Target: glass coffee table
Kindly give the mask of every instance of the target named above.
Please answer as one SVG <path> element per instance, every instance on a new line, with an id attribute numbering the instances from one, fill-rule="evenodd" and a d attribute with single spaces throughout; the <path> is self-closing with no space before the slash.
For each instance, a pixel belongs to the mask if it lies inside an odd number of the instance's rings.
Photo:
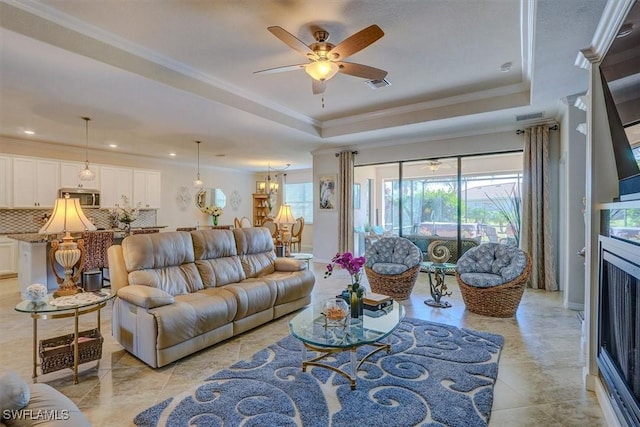
<path id="1" fill-rule="evenodd" d="M 351 389 L 355 391 L 358 368 L 372 355 L 382 350 L 391 351 L 391 343 L 382 341 L 390 335 L 405 317 L 405 311 L 403 306 L 394 301 L 392 309 L 382 315 L 369 315 L 366 310 L 362 320 L 348 318 L 338 326 L 328 325 L 322 312 L 323 308 L 322 302 L 306 308 L 292 319 L 289 324 L 292 335 L 303 343 L 302 356 L 302 369 L 305 373 L 307 366 L 316 366 L 328 369 L 344 376 L 350 381 Z M 350 351 L 350 372 L 340 368 L 321 362 L 321 360 L 335 353 Z M 359 360 L 357 360 L 357 349 L 365 345 L 371 346 L 375 348 Z M 315 357 L 307 359 L 307 349 L 319 353 Z"/>

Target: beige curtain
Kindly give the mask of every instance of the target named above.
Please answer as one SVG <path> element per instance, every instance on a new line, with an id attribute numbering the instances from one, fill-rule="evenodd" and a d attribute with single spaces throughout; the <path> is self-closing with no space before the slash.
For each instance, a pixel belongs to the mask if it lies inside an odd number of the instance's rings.
<path id="1" fill-rule="evenodd" d="M 532 269 L 529 284 L 533 289 L 545 289 L 551 291 L 558 291 L 558 285 L 556 279 L 552 237 L 552 221 L 550 205 L 550 196 L 549 125 L 527 128 L 524 133 L 525 141 L 523 173 L 522 216 L 521 246 L 532 258 Z"/>
<path id="2" fill-rule="evenodd" d="M 339 184 L 338 223 L 339 226 L 338 231 L 339 235 L 338 244 L 338 249 L 340 253 L 349 251 L 353 252 L 354 248 L 353 215 L 353 183 L 354 179 L 353 174 L 354 161 L 355 153 L 351 151 L 343 151 L 338 154 L 339 160 Z"/>

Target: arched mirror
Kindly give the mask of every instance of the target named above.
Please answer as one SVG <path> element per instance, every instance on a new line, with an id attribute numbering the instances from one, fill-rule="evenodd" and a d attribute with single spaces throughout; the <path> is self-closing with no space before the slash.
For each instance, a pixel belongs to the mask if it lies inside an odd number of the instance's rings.
<path id="1" fill-rule="evenodd" d="M 218 188 L 204 188 L 198 192 L 195 198 L 196 206 L 201 209 L 207 206 L 217 206 L 221 208 L 224 208 L 226 204 L 226 196 L 222 190 Z"/>

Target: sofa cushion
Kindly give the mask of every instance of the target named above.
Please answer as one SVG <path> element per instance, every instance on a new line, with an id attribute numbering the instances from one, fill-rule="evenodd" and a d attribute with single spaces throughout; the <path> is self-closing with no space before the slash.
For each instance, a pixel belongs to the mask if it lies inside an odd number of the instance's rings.
<path id="1" fill-rule="evenodd" d="M 386 237 L 382 238 L 369 247 L 365 253 L 366 261 L 366 265 L 371 268 L 378 263 L 404 264 L 408 268 L 414 267 L 422 261 L 422 253 L 417 246 L 407 239 L 395 236 L 397 237 Z"/>
<path id="2" fill-rule="evenodd" d="M 277 288 L 275 282 L 271 280 L 266 281 L 261 278 L 250 278 L 236 284 L 231 284 L 227 285 L 222 288 L 232 293 L 235 297 L 238 304 L 236 315 L 234 321 L 265 310 L 271 309 L 275 304 L 277 293 Z"/>
<path id="3" fill-rule="evenodd" d="M 275 302 L 275 305 L 279 305 L 298 300 L 310 294 L 314 285 L 314 275 L 309 269 L 303 272 L 294 274 L 291 272 L 277 271 L 261 278 L 266 282 L 272 281 L 277 289 L 277 294 Z"/>
<path id="4" fill-rule="evenodd" d="M 0 375 L 0 416 L 3 416 L 5 410 L 18 410 L 24 407 L 28 404 L 30 397 L 30 393 L 29 384 L 15 372 L 11 370 L 5 370 Z"/>
<path id="5" fill-rule="evenodd" d="M 234 234 L 229 230 L 214 229 L 210 230 L 192 231 L 192 236 L 194 247 L 195 262 L 202 279 L 204 287 L 213 287 L 225 285 L 231 283 L 236 283 L 246 278 L 240 260 L 237 254 L 236 244 Z"/>
<path id="6" fill-rule="evenodd" d="M 273 239 L 268 229 L 261 227 L 252 227 L 250 228 L 241 228 L 233 230 L 236 240 L 237 253 L 239 254 L 243 270 L 247 278 L 254 278 L 272 273 L 275 269 L 274 265 L 276 257 L 274 252 Z"/>
<path id="7" fill-rule="evenodd" d="M 488 273 L 501 277 L 503 283 L 511 281 L 518 277 L 525 269 L 527 262 L 526 254 L 516 246 L 496 243 L 484 243 L 477 247 L 471 249 L 464 254 L 457 263 L 457 271 L 461 276 L 466 273 Z"/>
<path id="8" fill-rule="evenodd" d="M 159 289 L 147 286 L 131 285 L 122 288 L 117 291 L 117 296 L 134 305 L 148 309 L 170 304 L 175 303 L 175 297 Z"/>
<path id="9" fill-rule="evenodd" d="M 408 270 L 407 266 L 403 264 L 378 262 L 372 265 L 372 270 L 379 274 L 386 275 L 395 275 L 400 274 Z"/>
<path id="10" fill-rule="evenodd" d="M 236 300 L 233 294 L 223 288 L 209 288 L 200 291 L 175 297 L 176 303 L 149 310 L 155 317 L 158 330 L 157 349 L 163 349 L 181 343 L 229 323 L 235 318 L 237 306 Z"/>
<path id="11" fill-rule="evenodd" d="M 497 286 L 506 283 L 502 277 L 502 276 L 490 273 L 464 273 L 459 276 L 463 282 L 471 286 L 485 288 Z"/>
<path id="12" fill-rule="evenodd" d="M 130 272 L 128 276 L 130 285 L 142 285 L 157 288 L 173 296 L 195 292 L 204 288 L 202 281 L 195 263 L 191 263 L 178 266 L 135 271 Z"/>
<path id="13" fill-rule="evenodd" d="M 191 236 L 188 232 L 169 232 L 165 233 L 143 234 L 128 236 L 122 241 L 122 252 L 128 275 L 128 282 L 132 285 L 143 285 L 158 288 L 174 296 L 197 291 L 204 288 L 201 278 L 194 263 L 194 251 Z"/>

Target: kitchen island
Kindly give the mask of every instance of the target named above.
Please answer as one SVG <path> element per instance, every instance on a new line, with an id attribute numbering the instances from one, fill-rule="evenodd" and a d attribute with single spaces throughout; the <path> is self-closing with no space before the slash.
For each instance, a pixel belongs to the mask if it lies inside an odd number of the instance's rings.
<path id="1" fill-rule="evenodd" d="M 18 233 L 14 234 L 8 234 L 7 237 L 18 241 L 18 281 L 22 295 L 28 286 L 35 283 L 40 283 L 46 285 L 49 293 L 58 289 L 58 284 L 49 260 L 49 254 L 51 247 L 51 241 L 55 240 L 55 236 L 51 236 L 35 233 Z M 113 229 L 114 233 L 114 243 L 119 244 L 126 235 L 125 230 Z M 166 226 L 149 226 L 147 227 L 133 227 L 132 231 L 140 229 L 159 229 L 166 228 Z M 79 234 L 73 237 L 79 238 Z"/>

